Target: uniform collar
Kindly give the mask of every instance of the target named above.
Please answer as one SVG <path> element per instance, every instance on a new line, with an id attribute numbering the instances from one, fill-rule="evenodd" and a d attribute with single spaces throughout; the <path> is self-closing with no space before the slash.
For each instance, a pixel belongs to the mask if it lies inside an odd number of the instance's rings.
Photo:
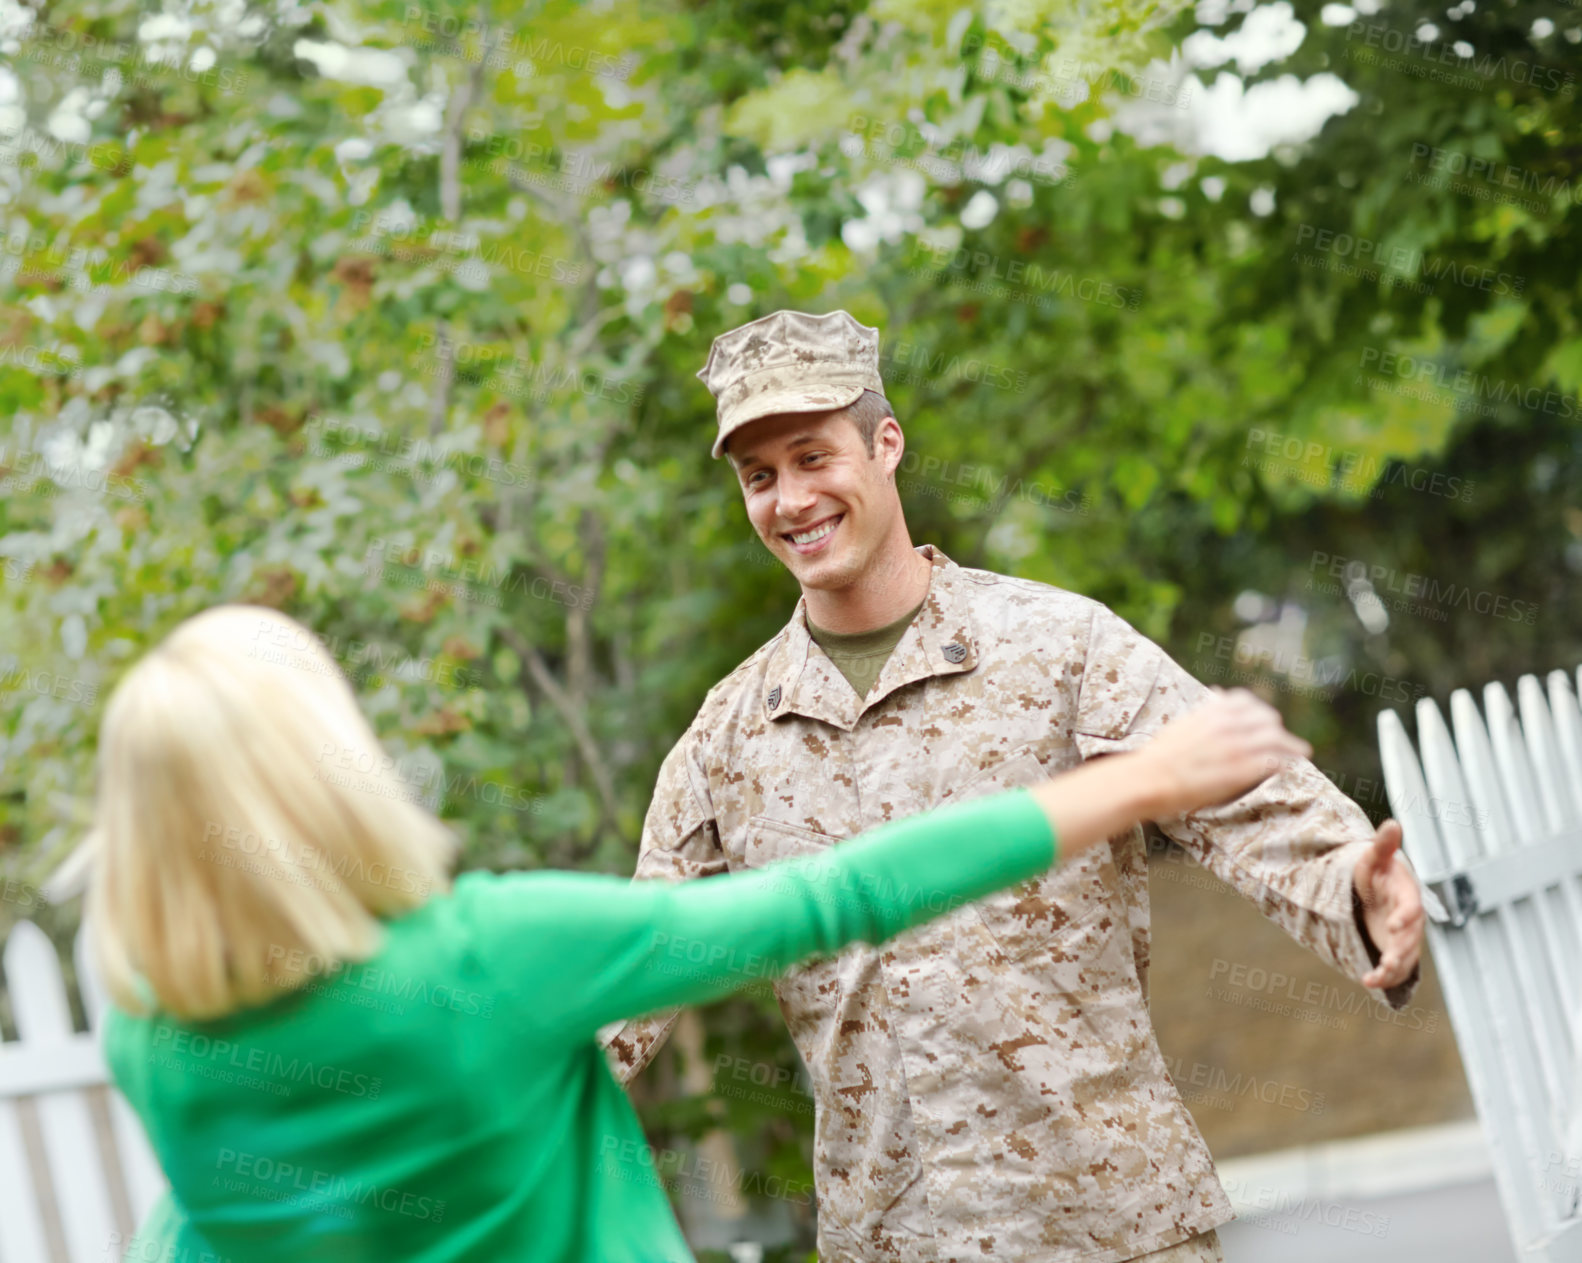
<path id="1" fill-rule="evenodd" d="M 933 545 L 924 544 L 916 550 L 932 563 L 929 591 L 921 610 L 906 630 L 866 697 L 862 699 L 806 630 L 806 595 L 801 598 L 767 663 L 760 700 L 766 720 L 773 720 L 792 714 L 822 721 L 849 732 L 865 712 L 897 689 L 921 679 L 967 672 L 977 666 L 978 650 L 961 569 Z"/>

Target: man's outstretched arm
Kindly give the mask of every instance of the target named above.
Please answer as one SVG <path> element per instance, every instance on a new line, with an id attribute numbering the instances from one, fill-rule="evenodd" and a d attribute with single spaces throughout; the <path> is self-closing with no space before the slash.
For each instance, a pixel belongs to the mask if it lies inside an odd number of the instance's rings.
<path id="1" fill-rule="evenodd" d="M 1375 830 L 1362 810 L 1306 760 L 1297 760 L 1247 794 L 1226 805 L 1156 822 L 1161 830 L 1256 905 L 1294 939 L 1366 987 L 1381 988 L 1391 1007 L 1404 1008 L 1416 986 L 1424 917 L 1415 877 L 1398 849 L 1400 828 L 1391 821 Z M 1153 732 L 1200 703 L 1210 692 L 1154 644 L 1102 606 L 1094 615 L 1079 698 L 1075 740 L 1086 757 L 1135 748 Z"/>
<path id="2" fill-rule="evenodd" d="M 671 750 L 661 768 L 645 822 L 634 880 L 680 881 L 723 874 L 727 868 L 709 800 L 706 777 L 700 759 L 695 729 L 689 729 Z M 598 1037 L 618 1081 L 625 1085 L 651 1061 L 672 1029 L 680 1010 L 672 1008 L 652 1015 L 615 1022 L 600 1029 Z"/>

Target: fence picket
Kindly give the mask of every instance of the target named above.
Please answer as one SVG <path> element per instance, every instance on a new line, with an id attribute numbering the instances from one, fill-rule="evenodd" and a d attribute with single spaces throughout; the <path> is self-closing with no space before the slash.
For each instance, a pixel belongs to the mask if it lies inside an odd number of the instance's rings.
<path id="1" fill-rule="evenodd" d="M 1531 809 L 1531 793 L 1521 799 L 1512 783 L 1519 781 L 1519 769 L 1510 776 L 1503 775 L 1498 750 L 1513 744 L 1509 729 L 1516 721 L 1504 689 L 1492 684 L 1484 691 L 1490 717 L 1487 730 L 1468 692 L 1459 689 L 1452 699 L 1452 710 L 1462 762 L 1475 797 L 1486 814 L 1483 832 L 1485 855 L 1506 855 L 1517 849 L 1521 837 L 1531 837 L 1538 826 Z M 1533 955 L 1528 929 L 1515 915 L 1496 918 L 1510 958 L 1510 972 L 1529 1013 L 1541 1016 L 1547 1010 L 1543 994 L 1550 984 L 1538 978 L 1530 959 Z M 1535 1054 L 1545 1097 L 1544 1108 L 1548 1112 L 1562 1093 L 1563 1076 L 1551 1036 L 1536 1041 Z M 1513 1033 L 1511 1039 L 1527 1039 L 1524 1028 Z"/>
<path id="2" fill-rule="evenodd" d="M 1582 823 L 1582 711 L 1565 672 L 1556 669 L 1547 678 L 1551 710 L 1554 717 L 1561 764 L 1559 779 L 1570 794 L 1572 818 Z"/>
<path id="3" fill-rule="evenodd" d="M 17 1105 L 0 1091 L 0 1263 L 35 1263 L 48 1258 L 40 1198 L 34 1184 L 24 1144 Z M 14 1045 L 4 1042 L 0 1047 L 0 1054 Z"/>
<path id="4" fill-rule="evenodd" d="M 81 1091 L 44 1092 L 35 1099 L 48 1169 L 62 1207 L 61 1222 L 71 1263 L 104 1263 L 107 1245 L 117 1239 L 115 1221 L 91 1112 Z M 64 1050 L 82 1042 L 73 1029 L 65 984 L 53 945 L 42 931 L 28 921 L 15 925 L 4 951 L 5 970 L 20 1039 L 44 1049 L 57 1046 Z"/>
<path id="5" fill-rule="evenodd" d="M 1516 1172 L 1529 1172 L 1551 1133 L 1540 1118 L 1523 1108 L 1510 1076 L 1501 1072 L 1502 1065 L 1518 1066 L 1526 1083 L 1539 1083 L 1543 1074 L 1518 1000 L 1530 990 L 1530 981 L 1522 976 L 1508 921 L 1495 927 L 1474 918 L 1465 926 L 1463 936 L 1435 943 L 1435 960 L 1445 959 L 1441 982 L 1455 1030 L 1467 1033 L 1460 1041 L 1463 1060 L 1482 1117 L 1510 1119 L 1511 1128 L 1494 1131 L 1488 1139 L 1495 1158 L 1496 1181 L 1506 1205 L 1520 1204 L 1526 1222 L 1541 1222 L 1534 1178 L 1516 1179 Z M 1464 868 L 1494 852 L 1481 835 L 1488 821 L 1475 810 L 1461 810 L 1473 802 L 1456 750 L 1437 705 L 1426 697 L 1416 704 L 1424 774 L 1436 801 L 1445 805 L 1439 821 L 1444 854 L 1452 868 Z M 1468 990 L 1466 978 L 1488 980 L 1486 1011 L 1474 987 Z M 1469 723 L 1481 728 L 1475 709 L 1459 716 L 1461 729 L 1470 735 Z M 1396 722 L 1397 741 L 1407 743 L 1404 729 Z M 1409 742 L 1403 760 L 1410 767 Z"/>
<path id="6" fill-rule="evenodd" d="M 1530 759 L 1544 820 L 1544 832 L 1549 835 L 1573 823 L 1569 792 L 1564 786 L 1560 772 L 1559 749 L 1549 705 L 1536 676 L 1527 673 L 1518 680 L 1518 702 L 1521 730 L 1525 737 L 1525 747 Z"/>
<path id="7" fill-rule="evenodd" d="M 1522 840 L 1539 836 L 1544 828 L 1531 766 L 1526 756 L 1524 741 L 1514 707 L 1503 685 L 1492 681 L 1485 686 L 1484 697 L 1488 731 L 1496 773 L 1505 789 L 1514 832 L 1509 841 L 1510 846 L 1522 845 Z"/>
<path id="8" fill-rule="evenodd" d="M 1565 1038 L 1559 1052 L 1562 1066 L 1570 1064 L 1576 1047 L 1578 1013 L 1572 1000 L 1575 963 L 1582 955 L 1582 900 L 1578 899 L 1575 879 L 1561 881 L 1533 897 L 1534 919 L 1546 951 L 1549 968 L 1556 982 L 1558 1007 Z M 1552 714 L 1537 677 L 1528 673 L 1517 681 L 1522 727 L 1547 826 L 1544 836 L 1551 836 L 1577 826 L 1571 816 L 1569 791 L 1564 788 L 1562 765 Z M 1569 1089 L 1559 1102 L 1560 1111 L 1565 1111 Z M 1528 844 L 1539 842 L 1539 837 L 1531 837 Z"/>
<path id="9" fill-rule="evenodd" d="M 1546 1064 L 1556 1068 L 1549 1082 L 1549 1117 L 1558 1117 L 1565 1109 L 1569 1093 L 1563 1070 L 1572 1061 L 1571 982 L 1562 936 L 1551 903 L 1551 892 L 1541 891 L 1510 906 L 1510 919 L 1515 928 L 1521 969 L 1533 979 L 1531 1020 L 1537 1028 L 1540 1052 Z M 1497 767 L 1504 782 L 1519 825 L 1513 844 L 1517 849 L 1556 832 L 1547 816 L 1523 730 L 1505 688 L 1496 682 L 1485 686 L 1485 703 L 1489 714 L 1490 736 Z"/>
<path id="10" fill-rule="evenodd" d="M 1551 711 L 1555 723 L 1557 754 L 1557 779 L 1569 793 L 1571 825 L 1582 829 L 1582 702 L 1572 689 L 1566 672 L 1555 670 L 1548 675 L 1547 682 Z M 1582 878 L 1573 878 L 1561 884 L 1578 941 L 1578 958 L 1582 960 Z M 1573 1014 L 1574 1063 L 1582 1070 L 1582 1008 Z M 1573 1079 L 1573 1108 L 1578 1121 L 1578 1136 L 1582 1139 L 1582 1072 Z M 1582 1145 L 1576 1151 L 1582 1155 Z"/>
<path id="11" fill-rule="evenodd" d="M 1479 832 L 1484 855 L 1495 855 L 1510 849 L 1514 833 L 1512 818 L 1505 801 L 1504 789 L 1495 771 L 1494 759 L 1487 730 L 1470 692 L 1459 688 L 1451 696 L 1451 710 L 1456 744 L 1469 793 L 1477 809 Z"/>
<path id="12" fill-rule="evenodd" d="M 1573 744 L 1582 734 L 1582 713 L 1566 685 L 1565 673 L 1555 672 L 1549 677 L 1548 702 L 1535 676 L 1525 676 L 1519 684 L 1523 702 L 1523 726 L 1530 734 L 1536 729 L 1541 735 L 1537 756 L 1544 764 L 1543 779 L 1553 787 L 1558 831 L 1582 828 L 1582 751 Z M 1582 880 L 1571 879 L 1560 882 L 1551 903 L 1557 924 L 1570 932 L 1565 941 L 1557 945 L 1562 978 L 1569 972 L 1565 963 L 1582 959 Z M 1582 1031 L 1578 1025 L 1582 1013 L 1572 1013 L 1572 1045 L 1582 1041 Z M 1528 721 L 1529 705 L 1532 712 L 1532 723 Z"/>

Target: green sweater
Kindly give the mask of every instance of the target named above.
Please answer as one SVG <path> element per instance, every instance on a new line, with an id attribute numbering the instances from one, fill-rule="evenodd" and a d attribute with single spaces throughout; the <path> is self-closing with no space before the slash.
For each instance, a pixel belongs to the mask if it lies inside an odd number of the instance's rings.
<path id="1" fill-rule="evenodd" d="M 673 1005 L 708 1002 L 814 954 L 833 954 L 855 939 L 877 944 L 939 913 L 1050 868 L 1058 852 L 1046 818 L 1027 790 L 1018 789 L 888 824 L 828 851 L 752 872 L 678 884 L 559 872 L 463 875 L 449 893 L 390 923 L 379 953 L 270 1004 L 202 1025 L 110 1011 L 104 1035 L 114 1080 L 142 1120 L 170 1184 L 128 1257 L 211 1263 L 375 1263 L 456 1260 L 547 1263 L 691 1263 L 639 1123 L 594 1036 L 604 1023 Z"/>

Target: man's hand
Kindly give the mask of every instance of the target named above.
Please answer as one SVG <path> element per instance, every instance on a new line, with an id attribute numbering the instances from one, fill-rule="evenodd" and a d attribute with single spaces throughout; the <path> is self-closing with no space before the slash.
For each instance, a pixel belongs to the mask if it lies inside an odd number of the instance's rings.
<path id="1" fill-rule="evenodd" d="M 1368 851 L 1358 860 L 1353 871 L 1354 888 L 1361 901 L 1366 928 L 1381 957 L 1377 965 L 1360 980 L 1369 988 L 1388 988 L 1404 982 L 1418 964 L 1426 919 L 1416 879 L 1399 853 L 1402 834 L 1400 823 L 1389 819 L 1380 826 Z"/>

